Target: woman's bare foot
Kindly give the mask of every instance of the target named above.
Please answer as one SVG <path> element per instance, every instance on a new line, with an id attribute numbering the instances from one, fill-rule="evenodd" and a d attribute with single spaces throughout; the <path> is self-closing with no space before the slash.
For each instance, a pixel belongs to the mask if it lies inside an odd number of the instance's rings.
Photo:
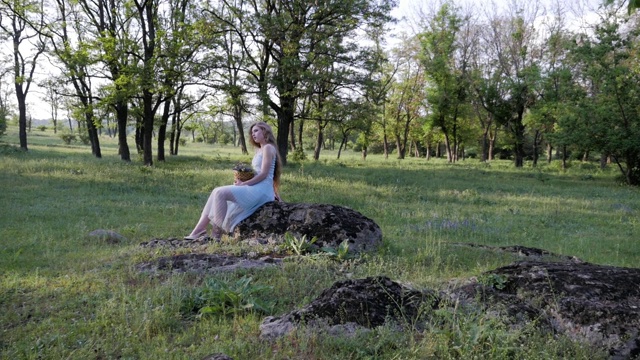
<path id="1" fill-rule="evenodd" d="M 203 231 L 194 231 L 189 235 L 184 237 L 185 240 L 195 240 L 201 237 L 206 235 L 206 230 L 201 230 Z"/>

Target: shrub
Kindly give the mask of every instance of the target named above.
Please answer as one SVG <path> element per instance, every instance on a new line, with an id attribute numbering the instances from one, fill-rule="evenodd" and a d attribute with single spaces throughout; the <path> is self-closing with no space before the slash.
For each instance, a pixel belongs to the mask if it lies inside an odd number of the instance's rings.
<path id="1" fill-rule="evenodd" d="M 68 145 L 75 141 L 76 141 L 76 135 L 72 133 L 64 132 L 66 133 L 62 133 L 59 135 L 63 142 Z"/>
<path id="2" fill-rule="evenodd" d="M 287 232 L 284 237 L 284 247 L 291 253 L 298 255 L 303 255 L 308 252 L 312 249 L 313 245 L 317 240 L 317 237 L 314 237 L 308 240 L 306 234 L 298 238 L 291 234 Z"/>
<path id="3" fill-rule="evenodd" d="M 89 145 L 90 143 L 90 139 L 88 134 L 83 132 L 78 135 L 78 136 L 81 143 L 85 145 Z"/>
<path id="4" fill-rule="evenodd" d="M 578 168 L 582 170 L 595 171 L 599 170 L 599 166 L 593 163 L 589 162 L 580 162 L 577 167 Z"/>
<path id="5" fill-rule="evenodd" d="M 255 311 L 265 313 L 269 313 L 269 309 L 273 307 L 270 303 L 261 300 L 256 296 L 272 288 L 268 286 L 256 285 L 252 284 L 252 278 L 243 276 L 243 277 L 234 282 L 221 280 L 210 278 L 206 280 L 204 286 L 195 289 L 188 294 L 183 300 L 181 311 L 184 316 L 190 317 L 195 314 L 197 318 L 208 315 L 229 315 Z"/>
<path id="6" fill-rule="evenodd" d="M 301 161 L 306 160 L 306 155 L 304 151 L 301 147 L 296 147 L 298 148 L 294 149 L 290 158 L 294 161 Z"/>

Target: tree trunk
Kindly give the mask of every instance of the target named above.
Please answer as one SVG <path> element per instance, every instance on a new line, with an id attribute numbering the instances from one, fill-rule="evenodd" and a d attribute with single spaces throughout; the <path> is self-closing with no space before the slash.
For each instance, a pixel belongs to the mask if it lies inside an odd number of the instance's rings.
<path id="1" fill-rule="evenodd" d="M 453 161 L 453 156 L 450 142 L 449 137 L 447 133 L 445 133 L 444 136 L 445 144 L 445 148 L 447 155 L 447 159 L 449 163 L 452 163 Z"/>
<path id="2" fill-rule="evenodd" d="M 537 166 L 538 158 L 538 154 L 539 142 L 541 138 L 539 130 L 536 130 L 534 135 L 533 148 L 533 162 L 532 166 L 535 167 Z"/>
<path id="3" fill-rule="evenodd" d="M 601 154 L 600 159 L 600 167 L 603 171 L 605 169 L 609 162 L 609 157 L 605 154 Z"/>
<path id="4" fill-rule="evenodd" d="M 303 132 L 304 120 L 302 119 L 298 119 L 297 123 L 298 125 L 298 133 L 297 131 L 298 138 L 298 142 L 297 142 L 301 149 L 304 150 L 303 141 L 302 136 L 303 138 Z"/>
<path id="5" fill-rule="evenodd" d="M 143 144 L 143 133 L 144 123 L 139 119 L 138 118 L 136 126 L 135 137 L 136 149 L 138 154 L 142 154 L 144 145 Z"/>
<path id="6" fill-rule="evenodd" d="M 400 159 L 404 159 L 405 153 L 404 149 L 401 142 L 402 141 L 399 135 L 396 135 L 395 138 L 396 138 L 396 142 L 397 158 Z"/>
<path id="7" fill-rule="evenodd" d="M 92 154 L 97 158 L 101 158 L 101 150 L 99 142 L 98 132 L 94 122 L 94 116 L 92 111 L 87 111 L 85 114 L 86 126 L 92 149 Z"/>
<path id="8" fill-rule="evenodd" d="M 514 162 L 516 167 L 523 167 L 524 163 L 525 151 L 524 145 L 525 137 L 525 127 L 522 122 L 522 118 L 523 114 L 519 113 L 515 124 L 514 125 L 514 134 L 515 138 L 514 151 Z"/>
<path id="9" fill-rule="evenodd" d="M 145 166 L 153 166 L 152 149 L 152 143 L 154 120 L 154 114 L 152 106 L 153 97 L 151 92 L 148 90 L 143 90 L 143 129 L 142 136 L 143 158 L 143 162 Z"/>
<path id="10" fill-rule="evenodd" d="M 242 154 L 248 154 L 248 151 L 245 138 L 243 125 L 242 120 L 242 107 L 238 104 L 234 106 L 234 116 L 236 128 L 238 132 L 239 139 L 239 143 L 241 148 Z"/>
<path id="11" fill-rule="evenodd" d="M 497 135 L 497 129 L 496 131 L 492 136 L 490 133 L 489 141 L 488 160 L 494 160 L 494 156 L 495 146 Z"/>
<path id="12" fill-rule="evenodd" d="M 171 103 L 169 98 L 167 97 L 164 102 L 163 111 L 160 121 L 160 124 L 158 132 L 157 147 L 157 161 L 161 162 L 165 161 L 165 156 L 164 145 L 166 138 L 166 130 L 169 117 Z"/>
<path id="13" fill-rule="evenodd" d="M 318 119 L 317 123 L 318 129 L 317 128 L 317 133 L 316 144 L 314 150 L 314 154 L 313 156 L 314 160 L 319 160 L 319 157 L 322 145 L 323 145 L 324 137 L 322 121 Z"/>
<path id="14" fill-rule="evenodd" d="M 383 145 L 384 155 L 385 159 L 388 159 L 389 153 L 389 149 L 388 140 L 386 132 L 383 135 Z"/>
<path id="15" fill-rule="evenodd" d="M 295 150 L 296 148 L 296 143 L 294 127 L 295 127 L 295 117 L 292 117 L 291 123 L 289 125 L 289 130 L 290 146 L 291 150 Z"/>
<path id="16" fill-rule="evenodd" d="M 425 152 L 425 158 L 427 161 L 430 160 L 431 156 L 430 142 L 426 141 L 425 142 L 425 147 L 426 151 Z"/>
<path id="17" fill-rule="evenodd" d="M 340 159 L 342 149 L 345 148 L 346 150 L 346 144 L 348 140 L 348 133 L 346 134 L 344 134 L 341 141 L 337 155 L 337 159 Z"/>
<path id="18" fill-rule="evenodd" d="M 481 162 L 487 162 L 488 158 L 488 131 L 486 128 L 483 132 L 482 139 L 481 159 Z"/>
<path id="19" fill-rule="evenodd" d="M 288 148 L 289 142 L 290 127 L 293 122 L 295 107 L 295 98 L 288 96 L 280 96 L 280 106 L 271 101 L 270 102 L 272 109 L 276 112 L 278 125 L 276 139 L 283 166 L 287 163 Z M 287 93 L 283 91 L 282 93 Z"/>
<path id="20" fill-rule="evenodd" d="M 15 84 L 16 95 L 18 103 L 19 115 L 19 134 L 20 146 L 21 150 L 28 151 L 27 140 L 27 128 L 26 105 L 26 96 L 23 91 L 22 85 L 17 82 Z"/>

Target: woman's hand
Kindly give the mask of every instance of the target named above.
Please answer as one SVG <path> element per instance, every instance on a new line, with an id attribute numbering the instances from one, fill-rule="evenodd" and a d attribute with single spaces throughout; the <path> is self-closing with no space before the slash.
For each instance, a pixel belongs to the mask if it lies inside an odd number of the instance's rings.
<path id="1" fill-rule="evenodd" d="M 234 179 L 234 185 L 239 186 L 240 186 L 244 185 L 244 182 L 239 180 L 240 179 Z"/>

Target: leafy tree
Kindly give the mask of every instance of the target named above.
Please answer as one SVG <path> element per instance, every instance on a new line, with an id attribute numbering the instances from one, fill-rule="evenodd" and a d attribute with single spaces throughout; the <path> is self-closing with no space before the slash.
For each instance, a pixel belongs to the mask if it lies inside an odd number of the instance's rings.
<path id="1" fill-rule="evenodd" d="M 101 75 L 106 77 L 108 81 L 101 89 L 103 93 L 99 103 L 115 112 L 117 127 L 119 149 L 118 153 L 123 161 L 131 161 L 127 140 L 127 134 L 129 111 L 128 103 L 131 98 L 138 90 L 134 82 L 134 73 L 133 62 L 130 55 L 136 41 L 128 36 L 132 30 L 132 24 L 131 17 L 123 10 L 128 9 L 128 5 L 120 0 L 102 0 L 96 1 L 78 0 L 79 7 L 78 12 L 82 14 L 84 20 L 81 31 L 85 34 L 84 39 L 96 52 L 95 57 L 96 65 L 102 63 L 105 69 Z M 69 6 L 73 3 L 66 5 L 64 1 L 59 1 L 59 7 Z"/>
<path id="2" fill-rule="evenodd" d="M 190 94 L 185 91 L 186 86 L 178 86 L 176 90 L 176 94 L 172 97 L 173 109 L 170 137 L 170 152 L 173 156 L 178 154 L 181 133 L 183 129 L 192 133 L 192 141 L 195 140 L 195 129 L 198 128 L 187 123 L 201 112 L 199 105 L 205 98 L 209 96 L 208 92 L 204 91 L 197 96 Z"/>
<path id="3" fill-rule="evenodd" d="M 551 161 L 552 146 L 556 145 L 563 147 L 563 167 L 566 167 L 566 158 L 567 152 L 565 148 L 568 144 L 563 136 L 555 136 L 554 131 L 560 118 L 574 118 L 581 110 L 575 106 L 585 95 L 584 91 L 578 86 L 574 75 L 576 71 L 575 66 L 568 61 L 568 48 L 571 41 L 570 34 L 563 28 L 563 19 L 559 10 L 554 22 L 550 22 L 546 32 L 550 34 L 545 41 L 547 46 L 542 56 L 540 85 L 537 103 L 532 106 L 526 125 L 533 131 L 533 165 L 536 167 L 541 143 L 545 138 L 547 142 L 547 162 Z"/>
<path id="4" fill-rule="evenodd" d="M 420 113 L 423 108 L 422 98 L 424 98 L 425 78 L 424 69 L 418 65 L 415 59 L 407 59 L 407 61 L 398 73 L 399 79 L 394 85 L 391 90 L 389 106 L 387 108 L 387 114 L 389 121 L 392 134 L 394 136 L 398 159 L 404 159 L 406 154 L 407 144 L 412 123 L 420 117 Z"/>
<path id="5" fill-rule="evenodd" d="M 466 110 L 464 109 L 468 99 L 469 81 L 468 73 L 470 56 L 468 37 L 466 33 L 461 33 L 463 24 L 469 23 L 469 18 L 463 18 L 458 15 L 456 9 L 449 3 L 445 3 L 429 22 L 429 28 L 419 35 L 421 43 L 421 52 L 420 61 L 425 70 L 429 85 L 427 89 L 426 98 L 430 108 L 431 127 L 437 127 L 444 135 L 448 161 L 453 162 L 457 160 L 460 120 Z"/>
<path id="6" fill-rule="evenodd" d="M 37 1 L 21 0 L 0 0 L 0 38 L 5 36 L 11 40 L 12 46 L 12 63 L 15 93 L 18 105 L 20 149 L 28 151 L 27 138 L 27 115 L 26 100 L 33 80 L 33 76 L 38 64 L 38 59 L 46 50 L 44 40 L 41 35 L 41 31 L 46 25 L 43 15 L 44 11 L 42 3 Z"/>
<path id="7" fill-rule="evenodd" d="M 56 16 L 55 20 L 50 20 L 51 24 L 43 34 L 47 36 L 52 47 L 51 53 L 60 64 L 63 74 L 68 80 L 81 107 L 73 112 L 77 120 L 83 116 L 89 141 L 91 145 L 93 155 L 101 159 L 101 152 L 98 134 L 99 121 L 94 117 L 94 108 L 96 104 L 95 90 L 92 84 L 93 74 L 93 66 L 96 62 L 94 49 L 91 43 L 85 39 L 84 22 L 78 4 L 69 4 L 62 0 L 56 0 L 57 12 L 51 15 Z"/>
<path id="8" fill-rule="evenodd" d="M 241 0 L 223 1 L 214 4 L 208 4 L 204 11 L 212 15 L 213 20 L 209 22 L 208 31 L 210 53 L 207 57 L 208 63 L 212 64 L 210 72 L 213 77 L 211 86 L 217 90 L 221 90 L 226 97 L 223 112 L 229 114 L 234 119 L 238 142 L 243 153 L 248 153 L 244 132 L 243 115 L 249 111 L 247 96 L 252 90 L 250 80 L 255 79 L 260 89 L 254 92 L 261 94 L 263 90 L 266 95 L 266 69 L 260 60 L 260 56 L 266 57 L 268 63 L 269 54 L 257 54 L 255 49 L 251 42 L 252 36 L 256 32 L 251 32 L 248 19 L 255 19 L 250 10 L 259 4 Z M 255 69 L 250 67 L 255 64 Z"/>
<path id="9" fill-rule="evenodd" d="M 586 86 L 587 96 L 579 103 L 585 111 L 582 117 L 575 117 L 560 123 L 564 133 L 571 131 L 581 138 L 586 146 L 613 157 L 627 183 L 631 185 L 640 185 L 640 101 L 637 95 L 640 91 L 640 76 L 636 62 L 637 54 L 640 49 L 635 39 L 640 33 L 637 27 L 633 26 L 627 28 L 623 27 L 624 19 L 620 19 L 614 8 L 608 10 L 602 22 L 596 26 L 593 40 L 583 35 L 577 38 L 576 45 L 572 52 L 572 57 L 581 68 L 583 76 L 580 83 Z"/>
<path id="10" fill-rule="evenodd" d="M 53 123 L 54 133 L 57 133 L 58 125 L 59 113 L 62 103 L 62 93 L 58 90 L 59 86 L 59 79 L 49 79 L 41 85 L 45 90 L 45 94 L 46 98 L 49 102 L 50 107 L 51 111 L 51 119 Z"/>
<path id="11" fill-rule="evenodd" d="M 508 130 L 512 138 L 515 166 L 520 167 L 524 166 L 526 126 L 524 122 L 524 114 L 536 101 L 536 87 L 539 81 L 540 70 L 539 65 L 541 51 L 534 25 L 537 14 L 538 2 L 533 2 L 522 8 L 517 9 L 513 16 L 506 18 L 496 17 L 490 20 L 490 43 L 488 48 L 494 51 L 488 55 L 496 59 L 497 74 L 493 76 L 492 81 L 498 81 L 495 88 L 504 90 L 504 98 L 495 100 L 495 119 Z M 497 95 L 501 93 L 494 90 L 493 94 Z"/>
<path id="12" fill-rule="evenodd" d="M 203 100 L 207 93 L 201 93 L 197 102 L 181 102 L 177 103 L 172 101 L 178 92 L 184 92 L 186 87 L 195 84 L 202 83 L 195 77 L 200 74 L 201 69 L 197 64 L 207 38 L 201 34 L 201 29 L 205 26 L 201 18 L 201 8 L 194 2 L 187 0 L 168 0 L 168 7 L 161 7 L 166 10 L 158 14 L 159 34 L 159 41 L 161 45 L 161 50 L 157 58 L 157 66 L 160 73 L 158 80 L 157 101 L 163 102 L 162 112 L 159 120 L 157 145 L 158 143 L 157 157 L 158 161 L 165 161 L 164 147 L 168 122 L 172 112 L 182 111 L 186 105 L 194 105 Z M 181 107 L 171 109 L 172 105 L 180 104 Z M 172 136 L 174 142 L 180 139 Z M 178 146 L 174 144 L 174 148 Z"/>
<path id="13" fill-rule="evenodd" d="M 384 125 L 385 121 L 385 107 L 388 102 L 388 98 L 398 67 L 391 64 L 387 55 L 383 48 L 383 40 L 384 28 L 380 27 L 371 27 L 367 33 L 374 44 L 368 51 L 370 53 L 363 65 L 366 72 L 363 83 L 363 99 L 368 108 L 363 108 L 361 117 L 363 122 L 359 128 L 361 132 L 358 141 L 362 148 L 362 159 L 366 159 L 370 138 L 372 135 L 373 125 L 377 122 Z"/>
<path id="14" fill-rule="evenodd" d="M 0 136 L 2 136 L 6 133 L 7 125 L 9 119 L 11 115 L 11 110 L 9 102 L 9 97 L 11 93 L 9 88 L 5 89 L 5 83 L 8 87 L 8 83 L 4 82 L 3 79 L 10 72 L 7 70 L 0 72 Z"/>
<path id="15" fill-rule="evenodd" d="M 305 95 L 301 87 L 311 72 L 311 67 L 319 58 L 323 51 L 329 49 L 328 44 L 335 38 L 343 39 L 343 44 L 340 48 L 349 52 L 332 52 L 333 61 L 337 63 L 351 62 L 350 55 L 359 53 L 356 32 L 371 23 L 384 23 L 390 21 L 389 12 L 394 2 L 390 0 L 375 1 L 369 0 L 324 0 L 311 3 L 303 0 L 273 0 L 273 16 L 262 19 L 261 23 L 267 39 L 272 40 L 271 57 L 274 62 L 274 71 L 271 75 L 271 80 L 275 90 L 276 100 L 269 100 L 269 105 L 276 112 L 278 121 L 277 143 L 285 165 L 288 148 L 288 134 L 294 120 L 297 100 Z"/>

